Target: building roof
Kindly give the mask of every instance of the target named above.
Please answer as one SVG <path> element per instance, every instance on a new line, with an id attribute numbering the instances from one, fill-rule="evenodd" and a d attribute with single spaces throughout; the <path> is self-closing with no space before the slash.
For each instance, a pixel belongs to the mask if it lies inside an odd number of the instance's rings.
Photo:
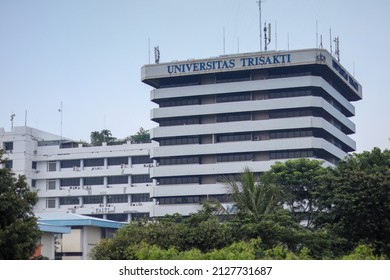
<path id="1" fill-rule="evenodd" d="M 71 231 L 71 227 L 54 225 L 52 224 L 40 222 L 38 222 L 38 226 L 40 231 L 43 232 L 56 233 L 60 233 L 64 234 L 72 232 Z"/>
<path id="2" fill-rule="evenodd" d="M 70 213 L 35 213 L 36 217 L 38 217 L 38 220 L 40 223 L 47 224 L 54 226 L 69 226 L 67 227 L 74 226 L 91 226 L 105 228 L 111 228 L 118 229 L 125 225 L 126 223 L 119 222 L 113 221 L 91 217 Z"/>

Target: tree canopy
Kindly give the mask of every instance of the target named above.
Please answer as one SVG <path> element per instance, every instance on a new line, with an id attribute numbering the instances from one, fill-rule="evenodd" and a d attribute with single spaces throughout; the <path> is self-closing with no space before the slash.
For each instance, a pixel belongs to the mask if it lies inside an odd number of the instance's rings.
<path id="1" fill-rule="evenodd" d="M 0 259 L 16 260 L 19 259 L 29 259 L 33 254 L 40 236 L 40 232 L 37 226 L 37 220 L 33 214 L 32 207 L 37 203 L 37 195 L 29 189 L 24 176 L 15 177 L 13 173 L 8 168 L 0 168 L 0 255 Z M 6 160 L 2 159 L 2 152 L 0 149 L 0 163 L 4 164 Z"/>
<path id="2" fill-rule="evenodd" d="M 378 147 L 373 150 L 351 155 L 338 163 L 333 172 L 330 182 L 323 191 L 328 193 L 326 202 L 330 207 L 330 211 L 327 211 L 328 217 L 327 221 L 331 226 L 334 233 L 346 240 L 347 249 L 350 249 L 360 244 L 367 244 L 372 246 L 376 254 L 383 254 L 390 258 L 390 150 L 381 151 Z"/>
<path id="3" fill-rule="evenodd" d="M 105 240 L 96 247 L 93 257 L 97 259 L 233 259 L 235 253 L 237 258 L 252 259 L 390 259 L 390 151 L 376 148 L 371 151 L 351 155 L 331 167 L 324 167 L 322 160 L 294 159 L 276 163 L 270 170 L 258 177 L 247 167 L 239 178 L 226 182 L 230 187 L 233 200 L 237 210 L 231 214 L 220 216 L 223 211 L 218 211 L 218 203 L 212 204 L 206 203 L 203 210 L 188 217 L 184 217 L 178 214 L 146 222 L 132 222 L 117 233 L 113 240 Z"/>

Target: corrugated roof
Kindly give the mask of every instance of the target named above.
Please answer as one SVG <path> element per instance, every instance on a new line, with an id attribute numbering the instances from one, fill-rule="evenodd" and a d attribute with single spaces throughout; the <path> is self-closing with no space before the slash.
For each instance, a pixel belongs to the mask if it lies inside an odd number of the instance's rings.
<path id="1" fill-rule="evenodd" d="M 118 229 L 127 224 L 125 223 L 119 222 L 102 219 L 91 217 L 70 213 L 63 213 L 59 212 L 57 213 L 35 213 L 35 215 L 38 219 L 39 222 L 57 226 L 92 226 L 106 228 L 113 228 Z"/>

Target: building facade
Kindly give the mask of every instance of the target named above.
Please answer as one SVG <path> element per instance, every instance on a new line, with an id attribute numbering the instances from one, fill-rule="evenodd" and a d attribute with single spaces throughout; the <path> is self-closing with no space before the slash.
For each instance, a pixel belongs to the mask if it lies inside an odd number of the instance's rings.
<path id="1" fill-rule="evenodd" d="M 25 175 L 28 183 L 38 194 L 39 200 L 33 211 L 41 213 L 54 212 L 66 212 L 92 216 L 116 221 L 125 222 L 139 218 L 153 216 L 153 207 L 154 203 L 152 198 L 153 182 L 149 175 L 153 164 L 149 156 L 152 143 L 134 144 L 128 142 L 117 145 L 109 145 L 105 143 L 101 146 L 95 146 L 85 147 L 81 144 L 63 139 L 59 136 L 28 127 L 14 127 L 12 131 L 7 132 L 0 128 L 0 148 L 5 151 L 4 157 L 8 159 L 4 167 L 9 168 L 17 175 Z"/>
<path id="2" fill-rule="evenodd" d="M 348 136 L 355 133 L 355 124 L 349 119 L 355 115 L 355 109 L 351 102 L 362 99 L 362 86 L 340 64 L 330 53 L 323 49 L 309 49 L 296 51 L 252 53 L 222 56 L 215 58 L 146 65 L 142 69 L 142 81 L 154 88 L 151 92 L 151 101 L 159 106 L 151 111 L 151 119 L 159 125 L 152 130 L 151 138 L 160 144 L 152 148 L 151 155 L 155 164 L 151 174 L 156 183 L 154 198 L 159 206 L 156 210 L 158 215 L 177 213 L 187 214 L 196 211 L 198 202 L 206 198 L 214 198 L 224 203 L 229 203 L 225 180 L 241 173 L 246 166 L 256 173 L 267 171 L 276 161 L 282 161 L 293 158 L 307 158 L 324 160 L 328 164 L 334 164 L 356 148 L 356 143 Z"/>
<path id="3" fill-rule="evenodd" d="M 0 145 L 9 160 L 5 167 L 10 168 L 17 174 L 25 174 L 32 188 L 38 191 L 39 201 L 35 208 L 36 212 L 67 212 L 124 222 L 143 217 L 152 217 L 178 213 L 185 215 L 198 211 L 201 207 L 200 202 L 206 199 L 217 199 L 229 210 L 232 205 L 225 180 L 237 176 L 246 167 L 259 174 L 268 170 L 275 162 L 295 158 L 320 159 L 331 165 L 355 150 L 356 145 L 349 135 L 355 133 L 355 124 L 349 119 L 356 114 L 352 102 L 362 99 L 362 87 L 355 79 L 330 53 L 323 49 L 309 49 L 304 50 L 277 52 L 262 52 L 221 56 L 215 58 L 146 65 L 142 69 L 142 81 L 154 88 L 149 96 L 157 106 L 151 113 L 151 119 L 159 125 L 151 131 L 152 144 L 133 144 L 129 142 L 113 146 L 107 145 L 88 147 L 69 141 L 62 140 L 59 136 L 27 127 L 16 127 L 9 133 L 0 128 Z"/>

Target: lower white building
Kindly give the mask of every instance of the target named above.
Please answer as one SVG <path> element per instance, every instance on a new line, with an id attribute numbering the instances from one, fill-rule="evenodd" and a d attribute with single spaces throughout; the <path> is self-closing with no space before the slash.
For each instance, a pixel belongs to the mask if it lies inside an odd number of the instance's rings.
<path id="1" fill-rule="evenodd" d="M 153 162 L 150 158 L 151 143 L 141 144 L 134 144 L 127 142 L 116 145 L 89 146 L 85 147 L 81 144 L 68 140 L 64 140 L 59 136 L 25 126 L 23 127 L 14 127 L 11 132 L 0 128 L 0 148 L 6 153 L 2 156 L 8 159 L 4 167 L 9 168 L 17 175 L 25 175 L 28 183 L 38 194 L 39 200 L 34 209 L 35 212 L 68 212 L 123 222 L 130 221 L 139 218 L 153 216 L 155 203 L 152 198 L 153 190 L 153 181 L 150 177 L 150 170 L 153 166 Z"/>

